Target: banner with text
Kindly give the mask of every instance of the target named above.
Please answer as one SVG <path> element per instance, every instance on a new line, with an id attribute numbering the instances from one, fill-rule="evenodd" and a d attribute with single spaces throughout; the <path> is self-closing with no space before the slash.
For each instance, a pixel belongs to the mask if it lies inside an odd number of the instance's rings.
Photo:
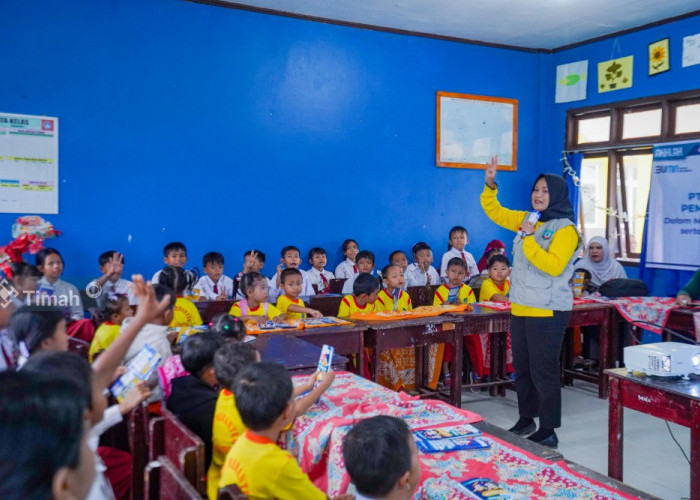
<path id="1" fill-rule="evenodd" d="M 700 142 L 695 141 L 654 145 L 649 204 L 648 208 L 649 214 L 646 238 L 647 248 L 646 263 L 648 267 L 695 271 L 700 267 Z"/>

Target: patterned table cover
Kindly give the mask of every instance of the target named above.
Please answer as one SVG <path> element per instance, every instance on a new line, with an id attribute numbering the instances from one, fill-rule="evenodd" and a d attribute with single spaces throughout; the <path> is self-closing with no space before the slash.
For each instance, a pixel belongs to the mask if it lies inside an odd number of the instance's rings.
<path id="1" fill-rule="evenodd" d="M 393 415 L 404 419 L 413 430 L 477 422 L 484 419 L 475 413 L 458 409 L 438 400 L 423 400 L 390 390 L 348 372 L 337 372 L 333 385 L 310 411 L 296 420 L 293 429 L 282 435 L 280 444 L 291 452 L 316 485 L 332 497 L 346 492 L 350 482 L 344 466 L 342 454 L 342 440 L 355 422 L 375 415 Z M 484 450 L 460 451 L 420 455 L 422 473 L 419 487 L 413 499 L 530 498 L 622 499 L 634 498 L 574 472 L 562 461 L 554 463 L 535 456 L 488 434 L 483 437 L 491 443 L 491 448 Z M 480 496 L 459 484 L 473 478 L 482 478 L 497 484 L 503 492 L 498 496 Z M 302 382 L 304 378 L 295 378 L 295 382 Z"/>

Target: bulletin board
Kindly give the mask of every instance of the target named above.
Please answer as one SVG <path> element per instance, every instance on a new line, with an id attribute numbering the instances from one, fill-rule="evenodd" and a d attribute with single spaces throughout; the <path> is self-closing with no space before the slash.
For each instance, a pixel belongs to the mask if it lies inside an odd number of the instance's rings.
<path id="1" fill-rule="evenodd" d="M 484 168 L 493 156 L 498 156 L 498 170 L 517 170 L 517 127 L 518 105 L 517 99 L 503 98 L 437 91 L 437 117 L 436 164 L 441 167 L 462 168 Z"/>
<path id="2" fill-rule="evenodd" d="M 0 112 L 0 212 L 15 213 L 58 214 L 58 118 L 52 117 L 4 113 Z"/>

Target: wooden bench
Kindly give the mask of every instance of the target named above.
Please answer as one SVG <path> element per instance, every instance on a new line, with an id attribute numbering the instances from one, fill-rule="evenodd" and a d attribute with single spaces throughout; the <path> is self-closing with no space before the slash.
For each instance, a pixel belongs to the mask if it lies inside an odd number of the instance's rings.
<path id="1" fill-rule="evenodd" d="M 175 415 L 163 408 L 163 416 L 151 420 L 149 424 L 149 456 L 152 461 L 156 460 L 162 455 L 166 456 L 178 469 L 196 490 L 202 494 L 206 495 L 206 487 L 204 465 L 204 444 L 202 440 L 182 423 Z"/>

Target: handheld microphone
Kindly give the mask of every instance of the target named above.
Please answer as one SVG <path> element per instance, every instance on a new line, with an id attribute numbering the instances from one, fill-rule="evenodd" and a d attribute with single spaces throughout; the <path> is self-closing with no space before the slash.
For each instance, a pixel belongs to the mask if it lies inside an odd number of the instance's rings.
<path id="1" fill-rule="evenodd" d="M 535 225 L 539 219 L 540 219 L 541 215 L 540 211 L 534 210 L 531 212 L 529 212 L 524 222 L 531 222 Z M 527 232 L 526 234 L 521 228 L 518 233 L 519 233 L 521 237 L 523 237 L 527 236 Z"/>

